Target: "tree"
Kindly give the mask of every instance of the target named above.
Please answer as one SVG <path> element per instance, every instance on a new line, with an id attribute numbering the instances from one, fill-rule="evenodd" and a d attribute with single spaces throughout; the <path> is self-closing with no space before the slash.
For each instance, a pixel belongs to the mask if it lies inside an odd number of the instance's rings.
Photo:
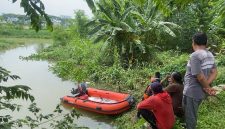
<path id="1" fill-rule="evenodd" d="M 87 36 L 88 31 L 88 27 L 85 26 L 89 21 L 88 17 L 86 16 L 84 11 L 82 10 L 78 10 L 74 12 L 75 16 L 73 21 L 72 21 L 74 25 L 74 31 L 77 31 L 81 38 L 86 38 Z"/>
<path id="2" fill-rule="evenodd" d="M 92 30 L 88 34 L 96 36 L 95 42 L 102 40 L 106 41 L 106 48 L 110 54 L 107 55 L 111 55 L 114 53 L 114 49 L 117 49 L 120 59 L 121 65 L 125 68 L 132 67 L 138 64 L 142 64 L 151 61 L 152 56 L 150 52 L 152 48 L 157 42 L 159 34 L 164 33 L 168 34 L 170 36 L 175 36 L 175 35 L 171 28 L 178 28 L 179 26 L 170 22 L 162 22 L 162 15 L 158 12 L 157 7 L 151 0 L 147 0 L 139 6 L 135 5 L 137 1 L 133 1 L 111 0 L 113 1 L 100 0 L 99 2 L 95 2 L 91 0 L 86 0 L 88 4 L 95 16 L 94 20 L 87 24 L 94 26 Z"/>

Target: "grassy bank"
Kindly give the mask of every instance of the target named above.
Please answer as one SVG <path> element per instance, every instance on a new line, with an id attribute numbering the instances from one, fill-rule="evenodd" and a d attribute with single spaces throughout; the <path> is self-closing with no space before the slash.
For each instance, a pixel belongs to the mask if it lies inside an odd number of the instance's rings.
<path id="1" fill-rule="evenodd" d="M 98 44 L 94 44 L 88 40 L 79 38 L 75 36 L 70 42 L 64 43 L 61 45 L 58 44 L 50 47 L 37 55 L 32 55 L 28 58 L 33 58 L 51 60 L 55 61 L 55 65 L 51 69 L 59 76 L 65 79 L 76 81 L 88 81 L 92 82 L 93 87 L 116 91 L 129 93 L 133 95 L 138 103 L 141 98 L 144 90 L 148 83 L 148 76 L 154 74 L 154 72 L 159 71 L 161 72 L 163 76 L 173 71 L 179 71 L 184 74 L 186 65 L 188 58 L 188 54 L 177 51 L 168 51 L 160 52 L 156 50 L 153 58 L 154 61 L 144 67 L 138 67 L 131 69 L 124 70 L 119 64 L 119 60 L 116 54 L 114 56 L 114 63 L 110 65 L 104 65 L 108 55 L 102 55 L 102 43 Z M 225 98 L 225 92 L 219 95 L 220 100 L 216 100 L 213 102 L 205 100 L 200 108 L 198 126 L 199 129 L 225 128 L 225 122 L 220 119 L 221 115 L 225 116 L 224 102 Z M 141 127 L 144 121 L 138 122 L 132 121 L 137 111 L 135 110 L 136 104 L 132 109 L 127 112 L 120 115 L 114 117 L 116 126 L 121 129 L 128 128 L 132 129 Z M 225 70 L 224 63 L 225 65 L 224 55 L 218 55 L 216 58 L 219 71 L 218 77 L 214 84 L 215 85 L 220 84 L 225 82 L 224 75 L 225 77 Z M 174 128 L 178 129 L 182 128 L 178 120 Z"/>
<path id="2" fill-rule="evenodd" d="M 6 50 L 8 49 L 17 47 L 22 45 L 36 43 L 52 43 L 52 40 L 51 39 L 47 39 L 33 38 L 23 38 L 7 37 L 0 37 L 0 51 L 2 50 Z"/>
<path id="3" fill-rule="evenodd" d="M 41 30 L 38 32 L 35 31 L 35 30 L 27 28 L 25 28 L 22 26 L 18 27 L 14 25 L 10 24 L 5 24 L 1 23 L 0 26 L 0 37 L 6 37 L 23 38 L 37 38 L 48 39 L 52 37 L 52 33 L 50 31 L 46 30 Z"/>
<path id="4" fill-rule="evenodd" d="M 38 38 L 47 39 L 51 38 L 52 35 L 50 34 L 52 33 L 47 30 L 42 30 L 38 32 L 34 31 L 36 30 L 26 29 L 1 29 L 0 32 L 0 36 L 3 37 L 9 37 L 24 38 Z"/>

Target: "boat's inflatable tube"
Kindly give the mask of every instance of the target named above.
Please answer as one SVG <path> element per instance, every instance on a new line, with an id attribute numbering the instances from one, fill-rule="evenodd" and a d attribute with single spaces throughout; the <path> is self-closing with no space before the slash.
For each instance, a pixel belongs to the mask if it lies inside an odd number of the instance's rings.
<path id="1" fill-rule="evenodd" d="M 66 103 L 74 107 L 99 113 L 103 114 L 107 114 L 112 115 L 121 113 L 124 111 L 128 110 L 134 102 L 134 100 L 132 96 L 128 94 L 120 93 L 109 91 L 96 89 L 92 88 L 88 88 L 88 95 L 87 99 L 86 97 L 79 96 L 81 97 L 67 96 L 63 96 L 65 97 L 61 98 L 62 102 Z"/>

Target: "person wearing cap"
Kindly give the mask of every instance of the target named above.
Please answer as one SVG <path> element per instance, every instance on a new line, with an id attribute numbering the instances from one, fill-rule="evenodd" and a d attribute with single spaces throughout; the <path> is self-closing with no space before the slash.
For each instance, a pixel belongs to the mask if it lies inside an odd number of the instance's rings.
<path id="1" fill-rule="evenodd" d="M 149 80 L 150 82 L 147 86 L 144 92 L 142 99 L 142 101 L 148 98 L 148 97 L 153 95 L 151 88 L 151 84 L 154 82 L 160 82 L 161 81 L 160 78 L 160 72 L 155 72 L 155 74 L 152 78 L 152 76 L 149 76 Z M 137 111 L 136 118 L 134 119 L 138 119 L 141 118 L 141 115 L 139 111 Z"/>
<path id="2" fill-rule="evenodd" d="M 144 92 L 144 94 L 142 100 L 146 99 L 153 94 L 151 90 L 151 83 L 156 82 L 160 82 L 161 81 L 160 78 L 160 72 L 155 72 L 155 75 L 152 77 L 151 75 L 149 78 L 150 83 L 146 88 Z"/>
<path id="3" fill-rule="evenodd" d="M 196 33 L 192 38 L 192 47 L 194 51 L 190 56 L 190 58 L 187 64 L 185 77 L 184 78 L 184 88 L 183 92 L 184 96 L 183 97 L 183 101 L 182 101 L 185 113 L 185 117 L 186 125 L 187 129 L 195 129 L 197 124 L 197 115 L 199 106 L 204 98 L 206 97 L 206 94 L 211 95 L 215 95 L 216 91 L 216 90 L 210 87 L 210 85 L 216 78 L 217 74 L 217 70 L 215 62 L 215 59 L 213 55 L 210 51 L 208 51 L 206 47 L 207 43 L 207 36 L 205 33 L 199 32 L 201 33 Z"/>
<path id="4" fill-rule="evenodd" d="M 162 85 L 158 82 L 153 82 L 151 85 L 151 89 L 153 93 L 153 95 L 142 101 L 137 105 L 137 108 L 143 118 L 151 125 L 152 129 L 172 129 L 175 122 L 175 118 L 174 116 L 172 104 L 172 100 L 170 96 L 167 92 L 163 91 L 163 89 Z"/>
<path id="5" fill-rule="evenodd" d="M 170 76 L 169 81 L 169 85 L 164 88 L 164 91 L 167 91 L 171 97 L 172 99 L 173 108 L 174 114 L 178 117 L 182 118 L 184 116 L 184 112 L 182 106 L 183 89 L 184 88 L 182 79 L 182 75 L 178 72 L 173 72 Z"/>
<path id="6" fill-rule="evenodd" d="M 78 94 L 78 95 L 75 96 L 78 97 L 81 99 L 87 99 L 88 98 L 88 94 L 86 93 L 88 93 L 87 89 L 89 82 L 81 82 L 83 83 L 79 83 L 78 86 L 77 90 Z"/>

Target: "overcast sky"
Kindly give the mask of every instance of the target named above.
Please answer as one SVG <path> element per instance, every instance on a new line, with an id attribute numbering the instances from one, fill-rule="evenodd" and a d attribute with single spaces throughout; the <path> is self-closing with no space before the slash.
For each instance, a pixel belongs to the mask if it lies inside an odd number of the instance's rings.
<path id="1" fill-rule="evenodd" d="M 79 9 L 84 10 L 87 16 L 91 17 L 92 15 L 91 11 L 88 6 L 85 0 L 42 0 L 45 6 L 45 10 L 47 14 L 58 16 L 62 15 L 69 16 L 73 17 L 74 11 Z M 13 4 L 12 4 L 11 0 L 0 0 L 0 14 L 5 13 L 23 14 L 24 14 L 23 8 L 20 7 L 20 1 L 22 0 L 17 0 L 17 2 Z"/>

